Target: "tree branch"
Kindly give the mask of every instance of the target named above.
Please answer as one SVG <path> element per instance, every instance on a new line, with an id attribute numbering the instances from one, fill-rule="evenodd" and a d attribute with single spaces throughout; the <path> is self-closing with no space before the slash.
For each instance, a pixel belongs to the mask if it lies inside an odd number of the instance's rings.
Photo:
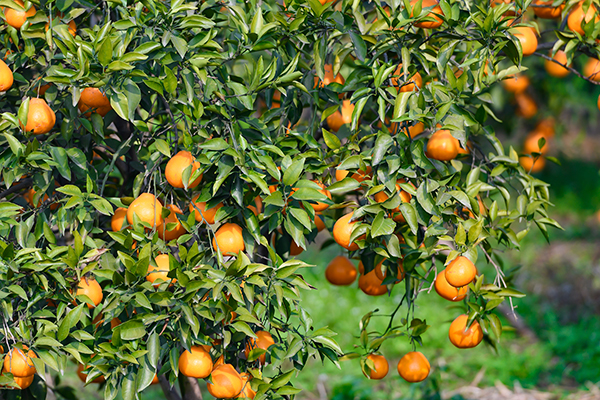
<path id="1" fill-rule="evenodd" d="M 6 190 L 2 192 L 0 192 L 0 199 L 4 198 L 8 196 L 13 193 L 17 192 L 22 189 L 31 185 L 32 182 L 32 178 L 27 178 L 20 181 Z"/>
<path id="2" fill-rule="evenodd" d="M 162 375 L 158 377 L 161 388 L 165 396 L 166 400 L 182 400 L 180 396 L 174 388 L 170 386 L 170 385 L 166 377 Z"/>
<path id="3" fill-rule="evenodd" d="M 185 389 L 185 393 L 182 400 L 202 400 L 203 398 L 197 379 L 189 377 L 184 377 L 183 384 Z"/>
<path id="4" fill-rule="evenodd" d="M 595 85 L 600 85 L 600 82 L 596 81 L 584 76 L 580 72 L 573 68 L 565 64 L 563 64 L 559 62 L 551 57 L 542 53 L 536 52 L 534 54 L 545 59 L 553 62 L 563 67 L 569 71 L 573 73 L 579 77 Z M 540 49 L 540 46 L 545 45 L 543 44 L 538 46 L 538 49 Z"/>

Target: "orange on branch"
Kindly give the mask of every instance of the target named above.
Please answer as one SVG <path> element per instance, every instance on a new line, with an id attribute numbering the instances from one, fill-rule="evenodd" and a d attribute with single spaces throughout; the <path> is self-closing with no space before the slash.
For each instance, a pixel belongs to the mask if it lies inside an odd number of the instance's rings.
<path id="1" fill-rule="evenodd" d="M 350 100 L 343 100 L 340 110 L 337 110 L 326 118 L 327 124 L 330 129 L 335 132 L 338 132 L 343 125 L 352 123 L 352 114 L 354 110 L 355 105 L 350 102 Z"/>
<path id="2" fill-rule="evenodd" d="M 399 375 L 408 382 L 414 383 L 424 381 L 428 376 L 431 368 L 429 362 L 425 356 L 420 352 L 413 351 L 406 354 L 399 361 L 397 368 Z"/>
<path id="3" fill-rule="evenodd" d="M 56 117 L 54 112 L 48 105 L 44 99 L 36 98 L 30 98 L 29 103 L 29 108 L 27 116 L 27 122 L 25 126 L 21 125 L 21 126 L 26 132 L 30 132 L 35 135 L 45 134 L 51 131 L 56 122 Z"/>
<path id="4" fill-rule="evenodd" d="M 251 388 L 250 381 L 252 378 L 251 374 L 245 373 L 240 374 L 240 375 L 242 379 L 242 390 L 238 396 L 236 397 L 243 399 L 254 399 L 256 394 L 256 392 Z"/>
<path id="5" fill-rule="evenodd" d="M 344 256 L 337 256 L 329 263 L 325 271 L 325 276 L 328 282 L 334 285 L 341 286 L 347 286 L 351 284 L 356 280 L 357 274 L 356 268 L 348 258 Z"/>
<path id="6" fill-rule="evenodd" d="M 581 35 L 585 35 L 582 25 L 586 25 L 592 21 L 597 25 L 600 21 L 600 16 L 598 11 L 593 3 L 590 4 L 588 9 L 585 12 L 583 7 L 586 1 L 581 1 L 572 8 L 569 15 L 567 19 L 567 25 L 570 30 L 577 33 Z"/>
<path id="7" fill-rule="evenodd" d="M 514 36 L 518 38 L 521 44 L 523 56 L 529 56 L 533 54 L 537 50 L 538 42 L 537 36 L 534 28 L 530 27 L 516 27 L 513 32 Z"/>
<path id="8" fill-rule="evenodd" d="M 14 79 L 12 71 L 3 60 L 0 60 L 0 92 L 4 92 L 10 89 L 13 85 Z"/>
<path id="9" fill-rule="evenodd" d="M 526 119 L 529 119 L 533 117 L 537 114 L 538 109 L 537 105 L 535 101 L 529 94 L 525 93 L 520 93 L 515 95 L 515 99 L 517 104 L 517 114 L 521 116 Z"/>
<path id="10" fill-rule="evenodd" d="M 399 88 L 400 92 L 405 92 L 414 91 L 418 89 L 416 88 L 421 88 L 423 83 L 422 78 L 419 72 L 416 72 L 413 74 L 408 73 L 408 77 L 404 75 L 403 66 L 401 62 L 392 74 L 391 81 L 392 86 Z"/>
<path id="11" fill-rule="evenodd" d="M 258 348 L 266 351 L 272 346 L 275 344 L 274 340 L 272 336 L 269 332 L 263 331 L 259 331 L 255 333 L 258 338 L 250 338 L 247 343 L 244 352 L 247 359 L 252 349 Z M 266 354 L 262 354 L 259 358 L 260 365 L 264 365 L 266 362 Z"/>
<path id="12" fill-rule="evenodd" d="M 460 301 L 466 297 L 468 290 L 468 286 L 459 287 L 455 287 L 449 284 L 446 278 L 446 270 L 444 269 L 436 276 L 434 287 L 437 293 L 443 298 L 447 300 L 456 302 Z"/>
<path id="13" fill-rule="evenodd" d="M 372 168 L 369 166 L 366 167 L 366 172 L 359 169 L 357 172 L 351 175 L 351 178 L 354 179 L 360 183 L 367 179 L 371 178 L 371 174 Z M 336 169 L 335 176 L 337 181 L 340 181 L 347 177 L 349 173 L 349 171 L 340 169 Z"/>
<path id="14" fill-rule="evenodd" d="M 207 382 L 207 388 L 209 393 L 216 398 L 221 399 L 225 399 L 234 398 L 238 396 L 242 390 L 243 386 L 243 381 L 240 375 L 231 364 L 223 364 L 213 370 L 211 376 L 211 382 Z"/>
<path id="15" fill-rule="evenodd" d="M 422 21 L 414 23 L 414 26 L 418 28 L 429 29 L 434 29 L 438 28 L 442 25 L 443 21 L 438 15 L 444 15 L 442 10 L 437 0 L 422 0 L 422 9 L 433 7 L 433 8 L 427 15 L 428 18 L 434 18 L 436 21 Z M 411 0 L 410 3 L 413 8 L 421 0 Z M 413 18 L 414 16 L 412 10 L 410 17 Z"/>
<path id="16" fill-rule="evenodd" d="M 127 216 L 127 208 L 120 207 L 115 210 L 115 211 L 112 217 L 111 218 L 111 227 L 112 231 L 116 232 L 122 230 Z"/>
<path id="17" fill-rule="evenodd" d="M 538 153 L 545 154 L 548 150 L 548 139 L 549 139 L 545 133 L 536 131 L 534 131 L 527 135 L 525 140 L 523 148 L 523 152 L 527 154 L 534 153 Z M 546 141 L 540 150 L 539 144 L 541 139 L 545 139 Z"/>
<path id="18" fill-rule="evenodd" d="M 156 257 L 155 260 L 156 265 L 151 261 L 148 268 L 148 272 L 146 276 L 146 280 L 152 283 L 154 287 L 158 287 L 161 283 L 166 282 L 172 279 L 167 277 L 170 270 L 170 263 L 168 254 L 161 254 Z M 155 281 L 159 281 L 156 284 Z"/>
<path id="19" fill-rule="evenodd" d="M 467 258 L 463 256 L 458 256 L 448 264 L 445 270 L 445 278 L 450 285 L 460 289 L 473 281 L 477 274 L 477 270 L 474 264 Z"/>
<path id="20" fill-rule="evenodd" d="M 449 329 L 449 338 L 452 344 L 458 348 L 464 349 L 465 348 L 472 348 L 477 346 L 483 339 L 483 332 L 480 325 L 476 320 L 472 322 L 471 326 L 467 329 L 468 315 L 464 314 L 456 318 L 452 323 Z"/>
<path id="21" fill-rule="evenodd" d="M 143 222 L 148 223 L 153 228 L 163 224 L 162 211 L 162 205 L 154 195 L 150 193 L 141 193 L 129 206 L 127 212 L 127 219 L 129 224 L 133 225 L 134 219 L 134 214 Z"/>
<path id="22" fill-rule="evenodd" d="M 534 160 L 534 158 L 530 157 L 520 157 L 519 160 L 520 165 L 524 168 L 526 172 L 531 173 L 535 173 L 539 172 L 544 169 L 546 163 L 544 158 L 540 157 Z"/>
<path id="23" fill-rule="evenodd" d="M 223 203 L 221 202 L 209 209 L 206 209 L 206 202 L 197 202 L 198 197 L 199 199 L 200 193 L 193 198 L 193 202 L 189 206 L 190 213 L 194 213 L 195 221 L 202 223 L 205 221 L 209 224 L 215 224 L 215 217 L 218 210 L 223 207 Z"/>
<path id="24" fill-rule="evenodd" d="M 441 161 L 449 161 L 453 159 L 458 155 L 460 147 L 460 142 L 451 134 L 449 130 L 443 130 L 443 129 L 435 132 L 430 138 L 427 144 L 426 155 L 430 158 Z"/>
<path id="25" fill-rule="evenodd" d="M 316 87 L 322 88 L 332 83 L 338 83 L 342 85 L 346 82 L 342 75 L 338 71 L 338 74 L 334 76 L 333 73 L 333 66 L 330 64 L 324 64 L 324 79 L 321 81 L 316 75 L 314 78 L 314 84 L 313 88 L 318 88 Z"/>
<path id="26" fill-rule="evenodd" d="M 81 93 L 78 105 L 79 110 L 83 113 L 84 117 L 89 118 L 92 112 L 97 113 L 103 117 L 112 109 L 109 98 L 98 88 L 89 87 L 84 89 Z"/>
<path id="27" fill-rule="evenodd" d="M 31 4 L 30 8 L 25 11 L 14 9 L 9 7 L 5 7 L 4 11 L 6 23 L 16 29 L 20 29 L 25 22 L 26 22 L 27 18 L 34 16 L 36 13 L 35 7 Z M 24 8 L 24 3 L 20 0 L 14 0 L 15 3 Z"/>
<path id="28" fill-rule="evenodd" d="M 528 77 L 524 75 L 513 75 L 509 76 L 502 81 L 504 88 L 509 92 L 517 94 L 525 91 L 529 85 L 530 81 Z"/>
<path id="29" fill-rule="evenodd" d="M 219 251 L 224 255 L 236 255 L 241 251 L 245 251 L 245 246 L 242 233 L 242 229 L 239 225 L 232 223 L 225 223 L 216 232 L 212 241 L 212 244 L 215 251 Z"/>
<path id="30" fill-rule="evenodd" d="M 177 214 L 183 215 L 182 210 L 177 206 L 173 204 L 169 204 L 165 207 L 170 211 L 169 215 L 165 218 L 161 224 L 157 226 L 157 230 L 158 236 L 166 242 L 177 239 L 183 235 L 187 232 L 183 226 L 178 219 Z M 169 230 L 168 224 L 174 223 L 177 225 Z"/>
<path id="31" fill-rule="evenodd" d="M 358 222 L 356 221 L 350 221 L 353 215 L 353 212 L 350 212 L 337 220 L 333 228 L 333 237 L 336 242 L 341 246 L 351 251 L 355 251 L 360 247 L 354 242 L 350 243 L 350 239 L 354 225 Z M 363 235 L 357 239 L 361 240 L 365 237 Z"/>
<path id="32" fill-rule="evenodd" d="M 184 376 L 201 379 L 207 378 L 211 373 L 213 369 L 213 362 L 211 357 L 204 347 L 200 346 L 191 346 L 191 351 L 185 350 L 181 355 L 179 359 L 179 370 Z"/>
<path id="33" fill-rule="evenodd" d="M 176 188 L 184 188 L 187 182 L 183 182 L 183 173 L 185 169 L 191 166 L 190 176 L 196 172 L 200 168 L 200 163 L 196 161 L 189 151 L 181 150 L 168 161 L 165 170 L 165 176 L 170 185 Z M 199 185 L 203 177 L 202 173 L 200 176 L 188 185 L 188 189 L 193 189 Z"/>
<path id="34" fill-rule="evenodd" d="M 406 179 L 399 179 L 395 185 L 396 191 L 400 195 L 401 202 L 406 203 L 410 202 L 412 195 L 409 193 L 401 189 L 400 184 L 406 183 Z M 400 210 L 399 206 L 390 211 L 392 212 L 394 221 L 402 223 L 405 223 L 406 221 Z M 389 198 L 384 189 L 374 195 L 375 202 L 382 203 L 389 199 Z"/>
<path id="35" fill-rule="evenodd" d="M 549 75 L 559 78 L 563 78 L 569 74 L 569 70 L 561 65 L 567 65 L 567 57 L 565 52 L 560 50 L 552 57 L 556 62 L 549 60 L 545 60 L 544 66 Z"/>
<path id="36" fill-rule="evenodd" d="M 383 280 L 379 278 L 374 269 L 366 274 L 362 274 L 359 278 L 358 286 L 364 293 L 370 296 L 379 296 L 383 295 L 387 293 L 387 286 L 383 284 Z M 363 270 L 362 261 L 359 265 L 359 270 Z"/>
<path id="37" fill-rule="evenodd" d="M 368 376 L 370 379 L 379 380 L 384 378 L 388 374 L 389 370 L 389 364 L 386 358 L 382 355 L 370 354 L 367 359 L 372 361 L 374 365 L 374 369 L 371 369 Z"/>
<path id="38" fill-rule="evenodd" d="M 36 373 L 36 369 L 31 358 L 37 358 L 36 353 L 31 350 L 25 345 L 23 345 L 23 350 L 16 347 L 14 347 L 5 355 L 3 367 L 4 367 L 4 372 L 12 373 L 16 377 L 22 378 L 31 376 Z"/>
<path id="39" fill-rule="evenodd" d="M 594 81 L 600 82 L 600 60 L 593 58 L 589 58 L 585 65 L 584 64 L 583 75 L 586 77 Z"/>
<path id="40" fill-rule="evenodd" d="M 23 377 L 15 377 L 13 378 L 16 384 L 23 390 L 27 388 L 32 384 L 34 379 L 34 375 L 29 375 L 31 376 Z"/>
<path id="41" fill-rule="evenodd" d="M 546 1 L 542 0 L 534 0 L 533 3 L 534 7 L 532 7 L 535 15 L 540 18 L 547 19 L 554 19 L 559 18 L 564 8 L 564 4 L 554 7 L 553 4 L 554 2 L 551 0 Z"/>
<path id="42" fill-rule="evenodd" d="M 91 300 L 93 304 L 86 303 L 89 309 L 92 309 L 99 305 L 103 298 L 102 288 L 96 280 L 92 278 L 87 278 L 83 277 L 79 283 L 76 291 L 76 295 L 85 295 Z"/>

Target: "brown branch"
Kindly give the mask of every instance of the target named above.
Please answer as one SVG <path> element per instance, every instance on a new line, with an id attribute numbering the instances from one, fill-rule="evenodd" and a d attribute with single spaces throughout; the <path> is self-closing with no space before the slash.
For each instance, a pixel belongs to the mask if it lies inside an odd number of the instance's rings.
<path id="1" fill-rule="evenodd" d="M 600 85 L 600 82 L 596 81 L 584 76 L 580 72 L 573 68 L 565 64 L 563 64 L 559 62 L 551 57 L 541 53 L 537 52 L 534 53 L 534 54 L 545 59 L 553 62 L 563 67 L 569 71 L 572 72 L 579 77 L 595 85 Z"/>
<path id="2" fill-rule="evenodd" d="M 13 193 L 17 192 L 22 189 L 31 185 L 32 181 L 32 178 L 27 178 L 20 181 L 6 190 L 2 192 L 0 192 L 0 199 L 4 198 L 8 196 Z"/>
<path id="3" fill-rule="evenodd" d="M 515 309 L 505 304 L 500 304 L 497 309 L 508 321 L 510 325 L 514 328 L 517 334 L 526 338 L 533 342 L 537 342 L 538 339 L 534 331 L 527 325 L 522 317 L 513 310 Z"/>
<path id="4" fill-rule="evenodd" d="M 109 163 L 112 161 L 112 156 L 109 154 L 108 149 L 103 146 L 97 145 L 93 148 L 95 152 L 106 161 Z M 127 180 L 128 170 L 127 166 L 125 162 L 118 157 L 114 164 L 119 170 L 125 181 Z"/>
<path id="5" fill-rule="evenodd" d="M 161 375 L 158 377 L 161 388 L 165 396 L 166 400 L 182 400 L 180 396 L 174 388 L 170 385 L 168 380 L 167 379 L 164 375 Z"/>
<path id="6" fill-rule="evenodd" d="M 203 398 L 197 379 L 189 377 L 184 377 L 183 383 L 185 390 L 183 400 L 202 400 Z"/>

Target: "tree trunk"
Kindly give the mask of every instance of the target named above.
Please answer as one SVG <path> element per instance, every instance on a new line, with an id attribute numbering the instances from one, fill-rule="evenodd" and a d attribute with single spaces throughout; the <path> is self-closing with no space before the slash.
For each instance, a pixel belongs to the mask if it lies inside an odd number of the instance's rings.
<path id="1" fill-rule="evenodd" d="M 197 379 L 188 377 L 183 377 L 183 383 L 184 389 L 183 400 L 202 400 L 203 398 Z"/>
<path id="2" fill-rule="evenodd" d="M 162 376 L 158 377 L 161 388 L 162 389 L 165 396 L 166 400 L 182 400 L 180 395 L 177 392 L 174 387 L 171 387 L 169 382 L 166 377 Z"/>

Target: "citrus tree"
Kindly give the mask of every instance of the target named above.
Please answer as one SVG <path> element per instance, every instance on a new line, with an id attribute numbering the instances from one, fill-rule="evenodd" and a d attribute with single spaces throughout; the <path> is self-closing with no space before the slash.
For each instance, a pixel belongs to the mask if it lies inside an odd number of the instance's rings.
<path id="1" fill-rule="evenodd" d="M 215 398 L 289 399 L 299 392 L 292 379 L 312 360 L 359 359 L 367 377 L 381 379 L 390 367 L 379 349 L 384 340 L 407 340 L 415 348 L 398 363 L 398 373 L 410 383 L 425 380 L 431 367 L 426 356 L 426 315 L 419 315 L 418 298 L 433 291 L 464 306 L 449 329 L 450 342 L 461 349 L 477 346 L 484 339 L 493 346 L 503 330 L 494 308 L 523 294 L 511 288 L 512 271 L 506 270 L 497 251 L 517 247 L 529 230 L 559 226 L 548 215 L 549 185 L 529 175 L 546 141 L 541 137 L 519 163 L 519 152 L 495 138 L 491 88 L 502 80 L 521 82 L 522 60 L 541 47 L 566 68 L 578 52 L 599 55 L 596 3 L 520 1 L 509 3 L 442 1 L 323 1 L 311 0 L 231 2 L 139 1 L 2 1 L 3 19 L 0 30 L 1 147 L 0 240 L 0 353 L 5 354 L 0 386 L 25 390 L 0 391 L 0 396 L 12 398 L 78 397 L 57 382 L 72 360 L 78 363 L 81 380 L 99 386 L 104 398 L 134 399 L 148 386 L 158 382 L 168 399 L 201 399 L 199 378 Z M 359 351 L 344 352 L 326 327 L 316 327 L 299 300 L 313 289 L 302 277 L 302 270 L 310 266 L 296 258 L 323 230 L 333 234 L 321 246 L 342 246 L 324 274 L 332 284 L 349 285 L 359 276 L 358 287 L 369 296 L 404 293 L 383 333 L 368 328 L 373 312 L 361 318 Z M 538 27 L 531 11 L 552 11 L 544 35 L 549 41 L 538 46 Z M 350 259 L 360 260 L 358 273 Z"/>

